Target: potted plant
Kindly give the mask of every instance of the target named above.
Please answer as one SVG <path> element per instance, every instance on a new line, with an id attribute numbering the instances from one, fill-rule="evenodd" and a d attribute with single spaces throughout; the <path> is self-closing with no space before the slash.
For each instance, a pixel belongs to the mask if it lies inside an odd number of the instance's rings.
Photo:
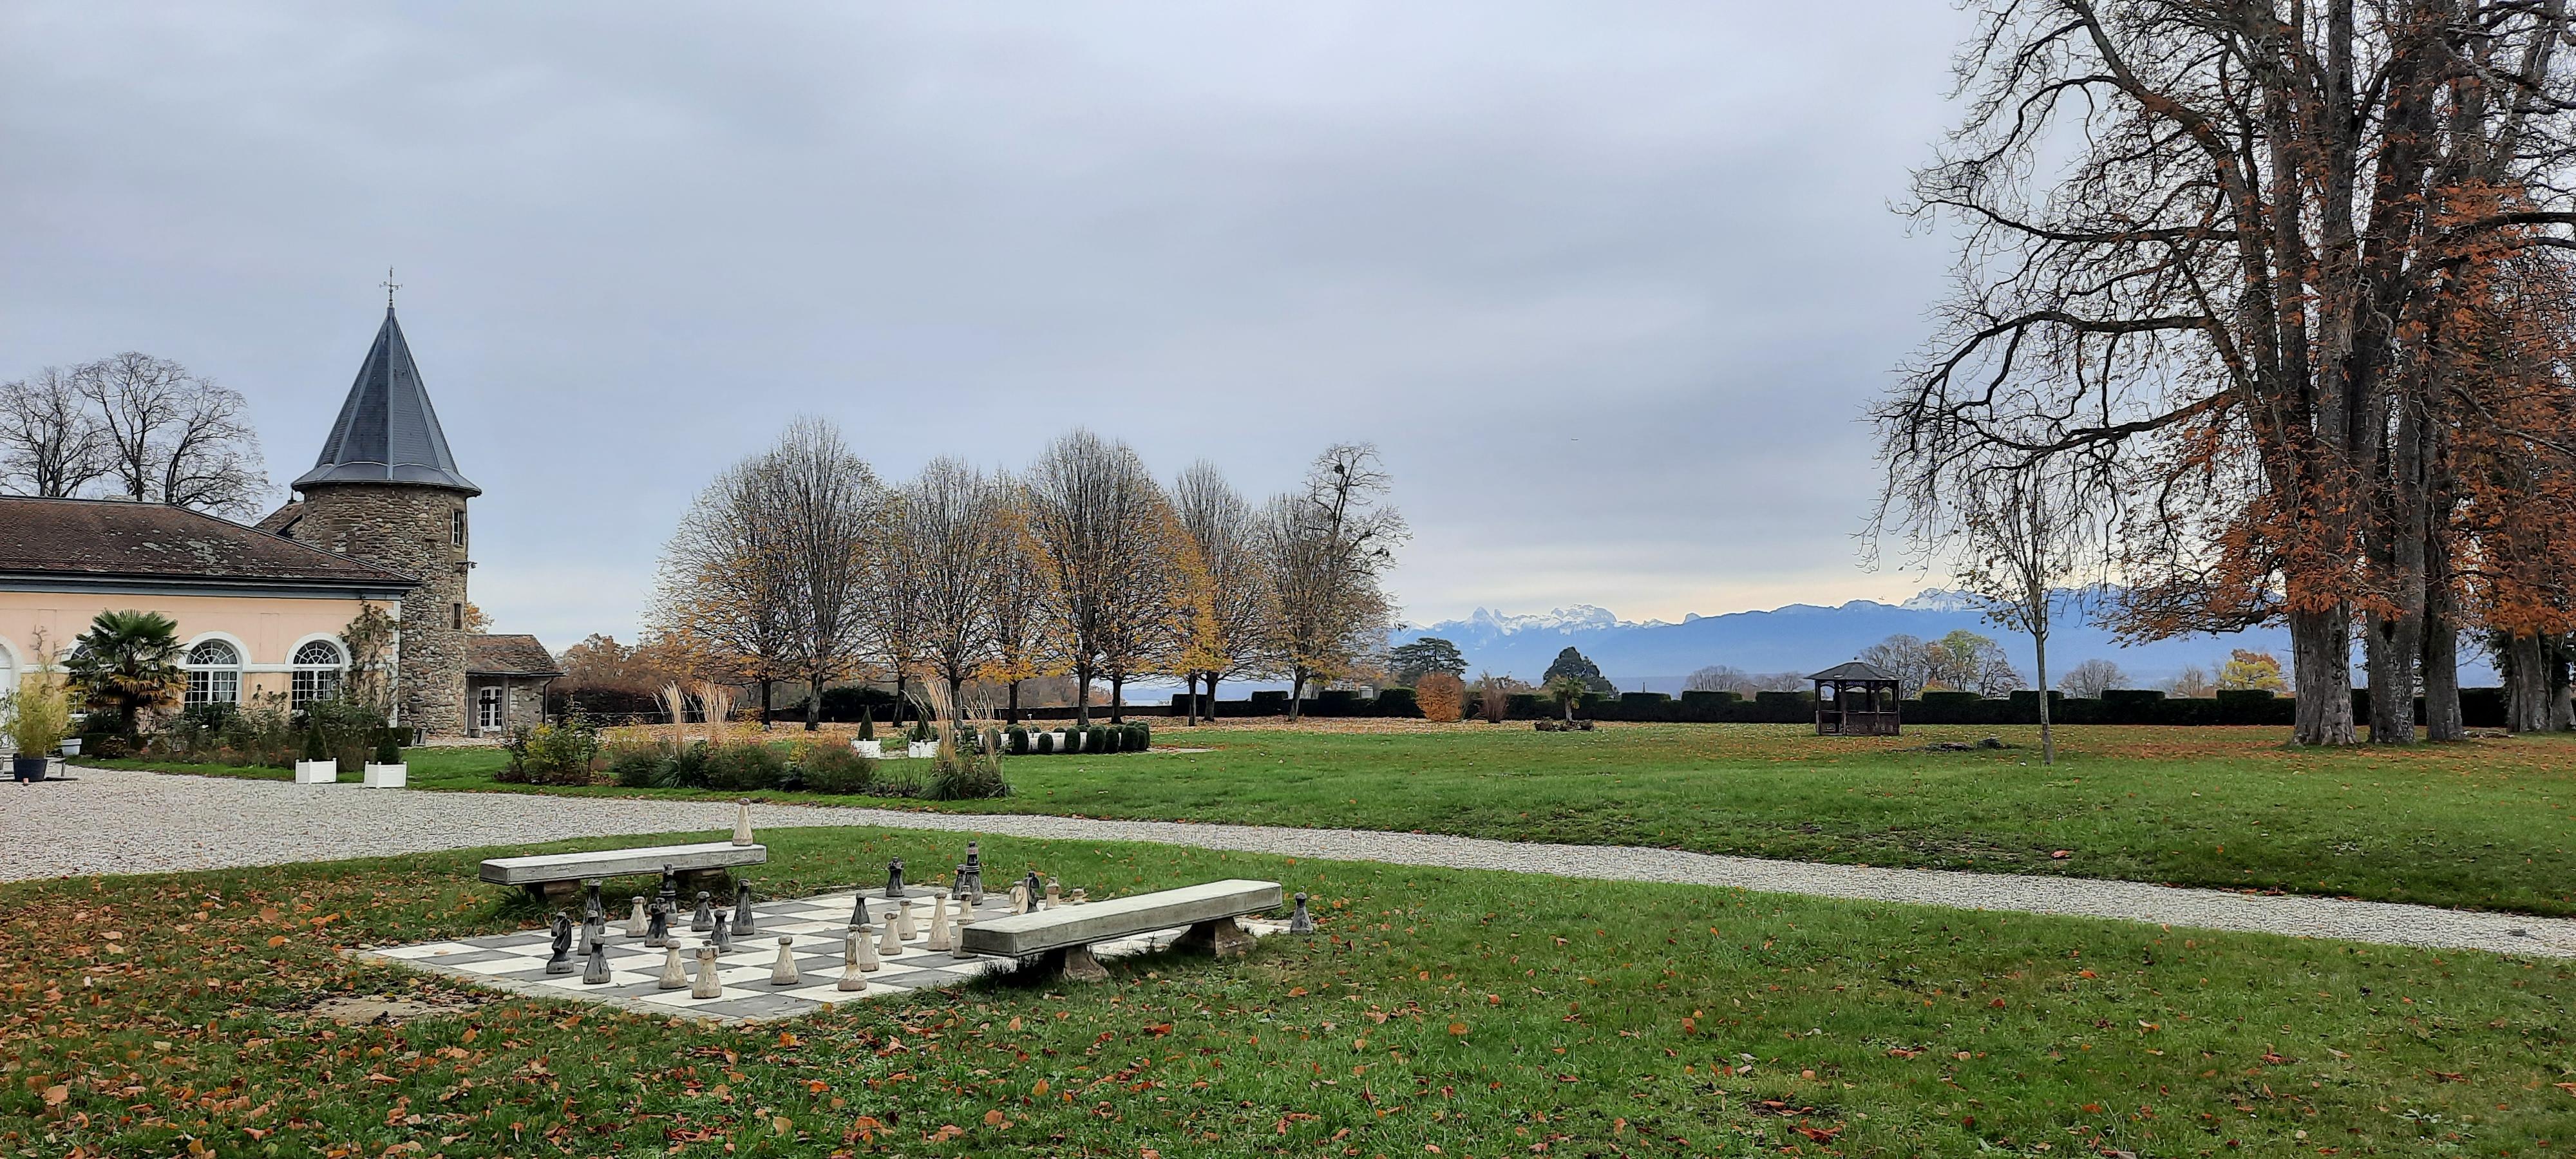
<path id="1" fill-rule="evenodd" d="M 83 738 L 79 736 L 67 736 L 60 741 L 59 750 L 64 757 L 78 756 L 82 750 Z"/>
<path id="2" fill-rule="evenodd" d="M 294 764 L 294 781 L 298 784 L 330 784 L 337 782 L 338 762 L 330 754 L 320 728 L 308 725 L 304 732 L 300 757 Z"/>
<path id="3" fill-rule="evenodd" d="M 41 781 L 47 776 L 51 752 L 60 744 L 70 727 L 69 697 L 60 681 L 46 672 L 29 673 L 16 693 L 4 698 L 5 732 L 13 748 L 12 775 L 20 782 Z"/>
<path id="4" fill-rule="evenodd" d="M 389 732 L 380 735 L 372 760 L 364 765 L 363 782 L 366 787 L 379 788 L 402 788 L 407 786 L 407 767 L 400 746 Z"/>
<path id="5" fill-rule="evenodd" d="M 872 708 L 863 707 L 856 739 L 853 743 L 853 748 L 860 756 L 872 759 L 883 759 L 882 743 L 876 736 Z"/>
<path id="6" fill-rule="evenodd" d="M 923 720 L 916 722 L 907 746 L 907 756 L 914 758 L 928 758 L 936 756 L 938 744 L 927 721 Z"/>

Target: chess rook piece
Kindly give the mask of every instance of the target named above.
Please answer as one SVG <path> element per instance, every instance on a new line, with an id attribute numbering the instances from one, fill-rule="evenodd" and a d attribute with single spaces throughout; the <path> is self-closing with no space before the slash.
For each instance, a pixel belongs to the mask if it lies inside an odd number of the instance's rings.
<path id="1" fill-rule="evenodd" d="M 631 938 L 642 938 L 647 936 L 649 923 L 646 899 L 640 896 L 632 896 L 631 901 L 631 912 L 624 931 L 625 936 Z"/>
<path id="2" fill-rule="evenodd" d="M 867 940 L 854 930 L 844 936 L 844 969 L 835 988 L 841 992 L 863 992 L 866 986 L 861 960 L 863 947 L 867 944 Z"/>
<path id="3" fill-rule="evenodd" d="M 733 926 L 735 935 L 747 937 L 757 933 L 753 907 L 753 892 L 747 882 L 738 882 L 733 914 Z"/>
<path id="4" fill-rule="evenodd" d="M 605 921 L 605 911 L 601 896 L 601 890 L 604 884 L 603 879 L 594 879 L 583 880 L 585 892 L 583 915 L 585 924 L 592 921 Z"/>
<path id="5" fill-rule="evenodd" d="M 801 977 L 792 952 L 793 935 L 782 934 L 777 937 L 777 956 L 773 966 L 771 985 L 781 987 L 795 986 L 801 984 Z"/>
<path id="6" fill-rule="evenodd" d="M 904 868 L 902 859 L 896 858 L 889 861 L 887 883 L 884 897 L 888 899 L 902 899 L 906 894 L 904 879 Z"/>
<path id="7" fill-rule="evenodd" d="M 850 925 L 864 931 L 873 925 L 863 890 L 855 896 L 855 903 Z"/>
<path id="8" fill-rule="evenodd" d="M 754 843 L 749 814 L 749 799 L 738 799 L 731 843 L 736 846 L 747 846 Z"/>
<path id="9" fill-rule="evenodd" d="M 709 938 L 719 955 L 730 953 L 732 941 L 730 923 L 728 915 L 720 913 L 715 917 L 715 923 Z"/>
<path id="10" fill-rule="evenodd" d="M 710 892 L 702 890 L 697 892 L 697 907 L 690 926 L 691 932 L 704 933 L 712 931 L 715 925 L 715 919 Z"/>
<path id="11" fill-rule="evenodd" d="M 947 951 L 950 947 L 950 935 L 946 896 L 944 892 L 933 896 L 931 903 L 931 916 L 926 933 L 924 949 L 934 951 Z"/>
<path id="12" fill-rule="evenodd" d="M 1306 935 L 1316 933 L 1316 924 L 1308 908 L 1309 895 L 1303 892 L 1299 892 L 1294 895 L 1294 907 L 1289 920 L 1288 932 L 1292 934 Z"/>
<path id="13" fill-rule="evenodd" d="M 671 914 L 667 899 L 657 897 L 648 908 L 648 923 L 645 944 L 649 947 L 660 948 L 676 946 L 670 936 L 669 921 Z"/>
<path id="14" fill-rule="evenodd" d="M 690 984 L 679 947 L 673 944 L 667 948 L 664 963 L 657 985 L 658 990 L 673 990 L 687 988 Z"/>
<path id="15" fill-rule="evenodd" d="M 701 945 L 696 949 L 697 968 L 691 989 L 691 997 L 702 999 L 721 997 L 722 989 L 718 975 L 719 969 L 717 951 L 713 945 Z"/>
<path id="16" fill-rule="evenodd" d="M 883 924 L 877 946 L 881 958 L 893 958 L 902 952 L 900 929 L 900 912 L 889 915 L 887 921 Z"/>
<path id="17" fill-rule="evenodd" d="M 552 975 L 573 973 L 574 968 L 569 960 L 573 936 L 573 925 L 568 911 L 558 911 L 553 917 L 551 924 L 551 955 L 545 967 L 545 973 Z"/>
<path id="18" fill-rule="evenodd" d="M 854 941 L 856 957 L 859 969 L 864 972 L 875 972 L 881 968 L 881 960 L 875 939 L 871 938 L 865 931 L 857 931 Z"/>
<path id="19" fill-rule="evenodd" d="M 966 860 L 960 872 L 959 884 L 966 893 L 971 903 L 980 904 L 983 899 L 984 891 L 981 873 L 980 841 L 970 841 L 967 847 Z"/>
<path id="20" fill-rule="evenodd" d="M 604 941 L 594 941 L 589 948 L 585 968 L 581 980 L 584 985 L 603 985 L 610 982 L 611 975 L 606 956 L 606 946 Z"/>
<path id="21" fill-rule="evenodd" d="M 1046 881 L 1042 909 L 1051 909 L 1061 903 L 1061 890 L 1060 883 L 1055 879 L 1051 878 Z"/>

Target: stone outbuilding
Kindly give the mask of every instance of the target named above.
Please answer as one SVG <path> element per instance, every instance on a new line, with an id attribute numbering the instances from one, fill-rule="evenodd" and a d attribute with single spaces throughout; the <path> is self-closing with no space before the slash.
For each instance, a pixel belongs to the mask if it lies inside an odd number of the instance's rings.
<path id="1" fill-rule="evenodd" d="M 552 680 L 564 675 L 551 653 L 531 634 L 477 634 L 466 637 L 466 695 L 470 711 L 466 734 L 479 737 L 500 735 L 541 722 L 546 693 Z"/>

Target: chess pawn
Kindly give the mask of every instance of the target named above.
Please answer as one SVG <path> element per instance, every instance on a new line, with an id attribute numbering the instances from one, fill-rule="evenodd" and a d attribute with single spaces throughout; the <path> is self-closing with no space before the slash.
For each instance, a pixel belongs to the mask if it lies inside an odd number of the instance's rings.
<path id="1" fill-rule="evenodd" d="M 898 939 L 902 941 L 918 940 L 921 936 L 913 916 L 912 905 L 908 900 L 898 904 L 895 921 Z"/>
<path id="2" fill-rule="evenodd" d="M 947 905 L 944 894 L 934 896 L 931 903 L 931 915 L 923 948 L 932 951 L 947 951 L 950 947 L 950 935 Z"/>
<path id="3" fill-rule="evenodd" d="M 575 972 L 570 957 L 573 935 L 573 927 L 568 911 L 558 911 L 551 921 L 551 955 L 545 966 L 545 972 L 551 976 Z"/>
<path id="4" fill-rule="evenodd" d="M 1306 935 L 1316 933 L 1316 924 L 1308 908 L 1309 895 L 1303 892 L 1299 892 L 1294 895 L 1294 907 L 1289 920 L 1288 932 L 1292 934 Z"/>
<path id="5" fill-rule="evenodd" d="M 900 929 L 900 911 L 889 915 L 887 920 L 881 928 L 881 933 L 877 945 L 877 949 L 882 958 L 891 958 L 902 953 Z"/>
<path id="6" fill-rule="evenodd" d="M 738 936 L 750 936 L 757 933 L 753 907 L 753 891 L 746 881 L 737 884 L 733 916 L 734 933 Z"/>
<path id="7" fill-rule="evenodd" d="M 778 950 L 771 979 L 772 986 L 784 987 L 800 985 L 801 977 L 792 952 L 793 935 L 782 934 L 777 937 Z"/>
<path id="8" fill-rule="evenodd" d="M 703 999 L 720 997 L 722 992 L 721 985 L 718 975 L 719 968 L 716 948 L 711 945 L 701 945 L 696 949 L 697 968 L 691 989 L 691 997 Z"/>
<path id="9" fill-rule="evenodd" d="M 648 911 L 646 900 L 640 896 L 634 896 L 630 899 L 632 904 L 630 916 L 625 927 L 625 936 L 632 938 L 645 938 L 649 931 Z"/>
<path id="10" fill-rule="evenodd" d="M 656 987 L 661 990 L 686 989 L 690 984 L 679 947 L 671 944 L 667 949 L 662 971 Z"/>
<path id="11" fill-rule="evenodd" d="M 1071 890 L 1066 903 L 1076 905 L 1083 904 L 1087 901 L 1086 890 L 1081 887 L 1076 887 Z"/>
<path id="12" fill-rule="evenodd" d="M 715 919 L 710 892 L 702 890 L 697 892 L 697 907 L 690 926 L 691 932 L 702 933 L 713 931 L 715 924 Z"/>
<path id="13" fill-rule="evenodd" d="M 1043 906 L 1040 908 L 1051 909 L 1061 903 L 1061 891 L 1060 882 L 1055 879 L 1051 878 L 1046 881 Z"/>
<path id="14" fill-rule="evenodd" d="M 853 931 L 856 959 L 859 969 L 864 972 L 874 972 L 880 969 L 882 964 L 875 939 L 870 936 L 865 928 Z"/>
<path id="15" fill-rule="evenodd" d="M 724 914 L 717 914 L 710 938 L 716 952 L 720 955 L 730 952 L 732 939 L 729 917 Z"/>
<path id="16" fill-rule="evenodd" d="M 594 940 L 589 947 L 586 964 L 581 980 L 584 985 L 603 985 L 610 982 L 611 976 L 606 954 L 606 946 L 604 940 Z"/>
<path id="17" fill-rule="evenodd" d="M 747 846 L 754 843 L 749 814 L 749 799 L 738 799 L 731 843 L 736 846 Z"/>
<path id="18" fill-rule="evenodd" d="M 845 935 L 844 946 L 844 970 L 836 985 L 837 990 L 843 992 L 863 992 L 866 986 L 862 961 L 863 948 L 868 945 L 868 940 L 854 929 Z"/>

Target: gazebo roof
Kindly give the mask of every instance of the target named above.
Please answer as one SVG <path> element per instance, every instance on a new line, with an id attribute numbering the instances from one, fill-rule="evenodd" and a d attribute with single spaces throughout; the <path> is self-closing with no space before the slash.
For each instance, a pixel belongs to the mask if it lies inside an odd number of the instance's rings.
<path id="1" fill-rule="evenodd" d="M 1856 682 L 1860 681 L 1895 682 L 1897 678 L 1863 661 L 1854 660 L 1812 675 L 1809 680 L 1820 682 Z"/>

